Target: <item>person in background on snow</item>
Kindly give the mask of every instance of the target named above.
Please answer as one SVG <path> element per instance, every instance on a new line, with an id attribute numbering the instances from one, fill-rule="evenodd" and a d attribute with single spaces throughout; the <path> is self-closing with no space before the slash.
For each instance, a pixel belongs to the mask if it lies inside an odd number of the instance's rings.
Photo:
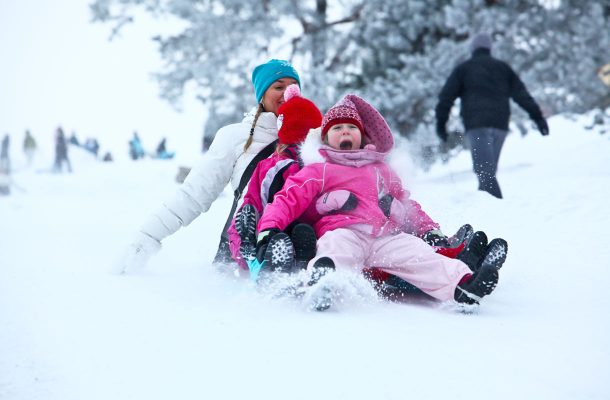
<path id="1" fill-rule="evenodd" d="M 479 181 L 479 190 L 487 192 L 498 199 L 503 197 L 496 175 L 501 150 L 508 131 L 510 108 L 509 99 L 512 99 L 525 110 L 536 124 L 541 134 L 545 136 L 549 134 L 549 128 L 538 105 L 529 93 L 521 80 L 508 64 L 491 56 L 492 41 L 489 35 L 481 33 L 476 35 L 471 42 L 472 57 L 455 68 L 449 76 L 440 93 L 436 108 L 437 134 L 444 143 L 448 140 L 446 125 L 452 105 L 457 97 L 461 98 L 461 115 L 464 126 L 466 138 L 470 147 L 474 171 Z"/>
<path id="2" fill-rule="evenodd" d="M 59 126 L 56 131 L 55 140 L 55 161 L 53 167 L 53 172 L 59 173 L 63 172 L 63 164 L 66 163 L 68 172 L 72 172 L 71 164 L 68 158 L 68 150 L 66 138 L 63 129 Z"/>
<path id="3" fill-rule="evenodd" d="M 26 155 L 28 166 L 31 166 L 33 162 L 34 155 L 36 151 L 37 145 L 35 140 L 31 134 L 30 130 L 26 130 L 23 145 L 23 150 L 25 155 Z"/>
<path id="4" fill-rule="evenodd" d="M 94 138 L 87 138 L 83 146 L 83 148 L 93 154 L 96 158 L 98 157 L 99 149 L 100 146 L 98 141 Z"/>
<path id="5" fill-rule="evenodd" d="M 348 95 L 325 114 L 321 129 L 321 136 L 310 132 L 301 151 L 301 156 L 305 164 L 301 171 L 289 178 L 282 189 L 265 209 L 258 226 L 258 254 L 263 247 L 273 246 L 286 227 L 301 215 L 309 215 L 318 237 L 317 254 L 307 265 L 311 275 L 310 285 L 315 285 L 323 275 L 337 268 L 362 270 L 368 265 L 373 265 L 412 284 L 427 294 L 442 301 L 454 300 L 460 303 L 473 304 L 492 292 L 498 281 L 498 271 L 506 258 L 507 244 L 501 239 L 494 239 L 479 268 L 474 272 L 463 262 L 437 254 L 431 246 L 416 236 L 439 227 L 418 205 L 409 201 L 409 193 L 403 188 L 399 178 L 383 160 L 393 146 L 393 136 L 386 122 L 374 107 L 356 95 Z M 323 204 L 328 201 L 323 194 L 346 191 L 354 195 L 356 204 L 348 210 L 339 209 L 327 214 Z M 389 194 L 393 199 L 390 216 L 386 215 L 379 201 Z M 316 309 L 323 310 L 330 306 L 330 299 L 317 304 Z"/>
<path id="6" fill-rule="evenodd" d="M 141 158 L 144 158 L 145 154 L 141 141 L 137 132 L 136 133 L 134 130 L 132 139 L 129 142 L 129 153 L 132 160 L 137 160 Z"/>
<path id="7" fill-rule="evenodd" d="M 278 107 L 278 142 L 274 153 L 268 158 L 259 162 L 250 179 L 244 200 L 233 221 L 228 231 L 230 248 L 233 259 L 244 269 L 247 262 L 255 257 L 256 241 L 256 224 L 266 205 L 272 202 L 275 195 L 283 186 L 285 179 L 299 171 L 301 167 L 298 155 L 298 145 L 304 141 L 309 130 L 320 127 L 322 120 L 322 114 L 315 104 L 301 95 L 298 85 L 292 83 L 284 93 L 284 103 Z M 310 225 L 304 224 L 292 224 L 286 231 L 290 236 L 295 252 L 296 262 L 300 265 L 306 264 L 315 254 L 315 246 L 316 240 L 315 233 Z"/>
<path id="8" fill-rule="evenodd" d="M 256 67 L 252 74 L 252 80 L 258 105 L 240 122 L 223 127 L 217 132 L 209 149 L 203 156 L 200 162 L 189 174 L 174 196 L 164 203 L 140 228 L 135 239 L 128 249 L 121 266 L 123 272 L 135 270 L 144 266 L 151 255 L 161 248 L 161 241 L 182 227 L 188 225 L 198 216 L 207 211 L 230 181 L 235 196 L 233 207 L 223 230 L 215 262 L 231 262 L 227 231 L 246 185 L 257 163 L 271 154 L 275 148 L 278 133 L 277 124 L 278 107 L 284 102 L 283 93 L 290 84 L 300 84 L 299 74 L 288 61 L 273 59 Z"/>
<path id="9" fill-rule="evenodd" d="M 166 138 L 163 138 L 157 147 L 156 152 L 156 157 L 160 159 L 170 159 L 174 157 L 174 152 L 168 152 L 166 148 Z"/>
<path id="10" fill-rule="evenodd" d="M 76 135 L 75 131 L 72 131 L 71 135 L 69 139 L 69 143 L 76 146 L 80 146 L 80 143 Z"/>
<path id="11" fill-rule="evenodd" d="M 0 169 L 6 174 L 10 174 L 11 167 L 10 163 L 9 152 L 10 142 L 10 138 L 9 134 L 5 134 L 2 140 L 0 148 Z"/>

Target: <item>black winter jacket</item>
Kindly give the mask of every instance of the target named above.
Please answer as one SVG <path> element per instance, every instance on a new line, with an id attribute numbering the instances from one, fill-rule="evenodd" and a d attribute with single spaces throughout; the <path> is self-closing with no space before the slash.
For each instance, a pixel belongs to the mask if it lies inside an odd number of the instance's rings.
<path id="1" fill-rule="evenodd" d="M 455 68 L 447 80 L 439 95 L 439 100 L 436 108 L 437 128 L 444 131 L 451 107 L 457 96 L 461 98 L 461 115 L 465 130 L 486 127 L 508 130 L 510 112 L 509 99 L 511 98 L 528 113 L 531 119 L 535 121 L 543 118 L 540 108 L 528 92 L 525 86 L 517 75 L 508 64 L 492 57 L 488 49 L 480 48 L 473 52 L 472 57 Z"/>

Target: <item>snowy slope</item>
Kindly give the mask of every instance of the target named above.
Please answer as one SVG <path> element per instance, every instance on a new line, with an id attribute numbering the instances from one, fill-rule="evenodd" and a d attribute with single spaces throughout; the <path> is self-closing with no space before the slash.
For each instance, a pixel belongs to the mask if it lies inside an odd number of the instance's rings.
<path id="1" fill-rule="evenodd" d="M 210 266 L 231 198 L 227 190 L 210 211 L 165 241 L 164 247 L 142 275 L 118 276 L 113 272 L 118 257 L 143 219 L 177 188 L 173 180 L 179 163 L 172 161 L 98 163 L 77 149 L 71 151 L 75 174 L 58 176 L 38 171 L 48 162 L 15 173 L 13 195 L 0 198 L 0 399 L 381 399 L 610 399 L 609 295 L 610 279 L 610 213 L 607 207 L 610 190 L 610 138 L 583 129 L 582 124 L 558 117 L 551 120 L 551 136 L 543 138 L 535 132 L 523 138 L 513 133 L 507 140 L 498 175 L 506 198 L 502 202 L 476 190 L 468 152 L 444 165 L 437 165 L 428 174 L 400 171 L 412 185 L 414 196 L 449 234 L 465 222 L 509 241 L 509 257 L 501 273 L 499 286 L 474 315 L 461 315 L 443 307 L 412 304 L 388 304 L 371 298 L 353 299 L 326 313 L 307 312 L 296 302 L 268 300 L 255 292 L 248 281 Z"/>

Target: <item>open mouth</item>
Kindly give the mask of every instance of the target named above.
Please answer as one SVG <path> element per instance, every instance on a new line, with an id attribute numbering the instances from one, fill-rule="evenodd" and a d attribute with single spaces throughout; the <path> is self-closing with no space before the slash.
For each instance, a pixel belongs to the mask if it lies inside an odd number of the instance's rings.
<path id="1" fill-rule="evenodd" d="M 340 142 L 339 146 L 341 150 L 351 150 L 353 146 L 353 144 L 351 140 L 345 140 L 341 142 Z"/>

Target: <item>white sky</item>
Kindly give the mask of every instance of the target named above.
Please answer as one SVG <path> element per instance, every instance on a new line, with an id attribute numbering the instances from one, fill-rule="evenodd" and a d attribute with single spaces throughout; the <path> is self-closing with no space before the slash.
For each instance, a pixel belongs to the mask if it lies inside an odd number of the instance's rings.
<path id="1" fill-rule="evenodd" d="M 39 142 L 50 141 L 56 127 L 61 124 L 69 135 L 74 129 L 81 140 L 89 136 L 96 137 L 104 148 L 122 152 L 133 130 L 138 130 L 143 138 L 148 139 L 150 148 L 163 136 L 168 136 L 168 149 L 172 148 L 172 142 L 199 148 L 204 120 L 204 108 L 194 99 L 185 97 L 181 114 L 158 97 L 158 87 L 149 74 L 160 70 L 161 63 L 155 43 L 150 38 L 162 29 L 171 29 L 169 22 L 154 21 L 149 18 L 141 18 L 124 29 L 121 36 L 109 43 L 110 25 L 90 23 L 89 0 L 0 0 L 0 106 L 0 134 L 10 133 L 14 144 L 21 143 L 25 129 L 29 128 Z"/>

